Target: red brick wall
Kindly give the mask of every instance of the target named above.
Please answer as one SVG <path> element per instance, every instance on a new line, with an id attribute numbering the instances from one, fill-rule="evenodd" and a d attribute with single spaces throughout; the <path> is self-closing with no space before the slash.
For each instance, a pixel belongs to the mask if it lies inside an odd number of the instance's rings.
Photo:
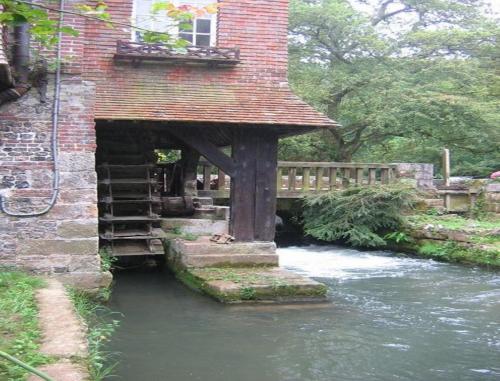
<path id="1" fill-rule="evenodd" d="M 218 18 L 218 28 L 217 45 L 221 47 L 239 47 L 241 51 L 241 63 L 235 67 L 214 69 L 159 65 L 162 69 L 155 67 L 155 78 L 167 81 L 172 84 L 189 82 L 244 83 L 267 85 L 276 85 L 286 82 L 287 68 L 287 40 L 288 0 L 222 0 Z M 105 91 L 105 81 L 133 80 L 134 77 L 141 78 L 145 71 L 149 71 L 150 66 L 146 64 L 139 68 L 128 65 L 115 65 L 112 60 L 118 39 L 129 40 L 131 36 L 130 29 L 120 26 L 110 29 L 101 23 L 87 20 L 85 36 L 84 74 L 87 79 L 95 80 L 98 85 L 98 91 Z M 107 3 L 113 20 L 125 23 L 131 23 L 133 1 L 108 0 Z"/>

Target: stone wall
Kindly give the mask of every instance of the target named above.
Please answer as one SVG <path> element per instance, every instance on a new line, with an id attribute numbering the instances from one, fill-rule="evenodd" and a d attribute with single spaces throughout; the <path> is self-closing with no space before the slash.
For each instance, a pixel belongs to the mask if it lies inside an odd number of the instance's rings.
<path id="1" fill-rule="evenodd" d="M 60 118 L 58 137 L 59 148 L 60 190 L 55 206 L 46 214 L 38 217 L 11 217 L 4 213 L 0 214 L 0 266 L 15 266 L 39 273 L 59 274 L 78 284 L 93 285 L 100 277 L 100 266 L 98 252 L 97 179 L 95 171 L 95 133 L 93 115 L 95 92 L 93 83 L 82 81 L 79 77 L 66 75 L 62 77 Z M 48 205 L 52 192 L 52 183 L 54 172 L 51 149 L 52 99 L 54 79 L 49 77 L 48 103 L 41 103 L 35 88 L 20 100 L 0 106 L 0 191 L 8 211 L 16 213 L 31 213 L 39 211 Z"/>
<path id="2" fill-rule="evenodd" d="M 496 182 L 494 183 L 490 183 L 485 186 L 485 195 L 486 207 L 489 212 L 500 214 L 500 183 Z"/>
<path id="3" fill-rule="evenodd" d="M 434 169 L 433 164 L 421 163 L 395 163 L 397 166 L 397 170 L 400 177 L 403 178 L 414 180 L 416 185 L 420 189 L 434 189 L 433 181 Z"/>

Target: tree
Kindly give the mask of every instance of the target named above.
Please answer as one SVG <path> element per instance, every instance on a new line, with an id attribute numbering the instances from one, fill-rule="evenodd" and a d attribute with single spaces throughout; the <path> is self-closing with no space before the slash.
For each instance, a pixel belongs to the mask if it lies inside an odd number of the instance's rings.
<path id="1" fill-rule="evenodd" d="M 148 42 L 162 42 L 180 48 L 187 46 L 188 42 L 173 35 L 167 31 L 154 31 L 119 22 L 113 20 L 108 12 L 108 7 L 105 1 L 98 1 L 92 6 L 84 3 L 76 4 L 73 9 L 65 9 L 61 11 L 55 6 L 36 3 L 25 0 L 0 0 L 0 25 L 15 26 L 27 22 L 30 26 L 30 34 L 34 40 L 46 46 L 53 45 L 57 40 L 59 32 L 70 35 L 77 36 L 79 32 L 70 26 L 60 25 L 57 19 L 50 16 L 60 12 L 79 16 L 85 18 L 102 21 L 111 27 L 116 26 L 123 26 L 142 31 L 144 40 Z M 176 5 L 170 1 L 159 1 L 154 3 L 151 10 L 153 14 L 166 13 L 175 25 L 182 26 L 184 30 L 190 27 L 190 22 L 194 17 L 209 13 L 216 13 L 218 5 L 214 3 L 203 7 L 199 7 L 187 5 Z"/>
<path id="2" fill-rule="evenodd" d="M 386 0 L 349 2 L 345 0 L 293 0 L 291 10 L 290 80 L 295 91 L 343 126 L 318 135 L 316 142 L 329 143 L 332 160 L 351 161 L 354 155 L 363 155 L 396 139 L 419 144 L 445 144 L 457 149 L 482 154 L 497 150 L 493 139 L 498 137 L 498 100 L 495 88 L 494 58 L 498 51 L 496 40 L 499 29 L 494 21 L 485 17 L 478 0 Z"/>

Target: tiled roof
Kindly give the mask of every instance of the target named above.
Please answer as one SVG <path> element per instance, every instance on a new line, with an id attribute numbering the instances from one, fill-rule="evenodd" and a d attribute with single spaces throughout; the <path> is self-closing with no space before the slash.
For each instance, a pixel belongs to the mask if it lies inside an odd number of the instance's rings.
<path id="1" fill-rule="evenodd" d="M 336 123 L 317 111 L 297 97 L 288 87 L 280 88 L 274 88 L 261 86 L 236 84 L 222 84 L 218 85 L 198 83 L 171 84 L 167 83 L 146 83 L 135 80 L 124 82 L 107 82 L 105 86 L 100 86 L 97 92 L 96 119 L 202 122 L 239 123 L 282 125 L 291 125 L 311 127 L 324 127 L 335 126 Z"/>

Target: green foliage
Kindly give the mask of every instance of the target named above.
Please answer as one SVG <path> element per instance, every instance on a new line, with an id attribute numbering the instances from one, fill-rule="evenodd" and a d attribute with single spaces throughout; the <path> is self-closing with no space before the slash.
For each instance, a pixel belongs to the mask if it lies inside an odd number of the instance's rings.
<path id="1" fill-rule="evenodd" d="M 14 26 L 24 23 L 30 24 L 30 32 L 33 38 L 44 46 L 50 46 L 57 42 L 59 32 L 72 36 L 78 36 L 79 32 L 75 28 L 67 26 L 59 27 L 57 18 L 52 17 L 51 12 L 58 8 L 41 4 L 31 4 L 27 1 L 5 0 L 0 0 L 3 10 L 0 14 L 0 25 Z M 151 10 L 153 16 L 165 12 L 172 21 L 172 26 L 184 25 L 197 16 L 216 13 L 218 8 L 218 3 L 211 4 L 201 7 L 182 5 L 176 5 L 171 1 L 155 1 Z M 111 28 L 116 24 L 112 19 L 105 1 L 98 1 L 91 5 L 84 3 L 73 4 L 73 9 L 65 9 L 62 13 L 70 13 L 85 18 L 101 21 Z M 143 40 L 150 43 L 164 43 L 175 48 L 181 49 L 187 46 L 188 42 L 175 36 L 167 31 L 157 31 L 147 30 L 130 25 L 119 24 L 115 26 L 127 26 L 133 29 L 140 29 Z"/>
<path id="2" fill-rule="evenodd" d="M 304 202 L 304 229 L 307 234 L 317 239 L 325 241 L 344 241 L 353 246 L 372 247 L 378 247 L 386 244 L 383 233 L 394 231 L 400 231 L 404 224 L 405 220 L 403 213 L 413 208 L 416 201 L 416 194 L 414 189 L 397 185 L 390 186 L 358 187 L 348 188 L 344 190 L 330 192 L 326 194 L 307 197 Z"/>
<path id="3" fill-rule="evenodd" d="M 111 256 L 107 248 L 101 248 L 99 251 L 100 259 L 101 271 L 106 272 L 111 270 L 113 266 L 117 259 L 116 257 Z"/>
<path id="4" fill-rule="evenodd" d="M 280 159 L 307 160 L 318 157 L 338 161 L 387 161 L 432 162 L 439 166 L 441 147 L 446 146 L 452 150 L 453 165 L 470 166 L 465 172 L 483 175 L 500 160 L 498 145 L 500 140 L 499 119 L 498 77 L 495 71 L 495 58 L 498 53 L 497 39 L 499 28 L 493 17 L 481 11 L 481 1 L 467 0 L 413 1 L 404 0 L 364 2 L 363 12 L 352 5 L 362 1 L 330 0 L 293 0 L 291 8 L 290 82 L 295 91 L 330 117 L 340 122 L 343 126 L 314 135 L 306 140 L 288 139 L 281 144 Z M 479 161 L 484 162 L 488 169 L 470 170 Z"/>
<path id="5" fill-rule="evenodd" d="M 425 213 L 427 214 L 418 214 L 407 217 L 410 223 L 420 226 L 429 225 L 441 226 L 448 229 L 455 230 L 462 230 L 460 229 L 472 230 L 480 233 L 481 232 L 497 229 L 500 225 L 500 220 L 494 216 L 489 216 L 481 220 L 466 218 L 462 216 L 449 214 L 445 215 L 431 214 Z"/>
<path id="6" fill-rule="evenodd" d="M 256 297 L 256 292 L 255 288 L 251 287 L 243 287 L 240 291 L 240 296 L 242 300 L 254 300 Z"/>
<path id="7" fill-rule="evenodd" d="M 396 232 L 389 233 L 384 236 L 384 240 L 391 242 L 394 242 L 398 244 L 401 243 L 409 243 L 413 241 L 412 237 L 405 233 L 405 232 L 398 231 Z"/>
<path id="8" fill-rule="evenodd" d="M 89 357 L 87 359 L 87 363 L 91 379 L 91 381 L 100 381 L 112 375 L 112 373 L 118 362 L 114 361 L 115 353 L 110 352 L 103 350 L 106 344 L 119 325 L 119 321 L 114 318 L 116 314 L 100 304 L 85 292 L 69 289 L 70 295 L 78 315 L 85 321 L 88 328 L 87 336 Z"/>
<path id="9" fill-rule="evenodd" d="M 436 243 L 426 243 L 419 248 L 419 253 L 420 255 L 440 261 L 460 263 L 471 264 L 477 264 L 485 266 L 500 267 L 500 250 L 487 250 L 475 247 L 470 247 L 462 246 L 454 242 L 449 241 L 442 244 Z"/>
<path id="10" fill-rule="evenodd" d="M 34 296 L 36 289 L 43 286 L 43 280 L 23 273 L 0 268 L 0 350 L 5 352 L 34 367 L 38 367 L 51 362 L 50 358 L 39 353 L 39 344 L 41 333 L 38 324 L 38 311 Z M 4 380 L 20 381 L 25 379 L 27 372 L 22 368 L 4 360 L 0 360 L 0 379 Z"/>
<path id="11" fill-rule="evenodd" d="M 478 220 L 484 220 L 488 215 L 487 203 L 486 198 L 484 192 L 482 192 L 478 194 L 474 204 L 473 205 L 470 210 L 470 216 L 475 219 Z"/>

